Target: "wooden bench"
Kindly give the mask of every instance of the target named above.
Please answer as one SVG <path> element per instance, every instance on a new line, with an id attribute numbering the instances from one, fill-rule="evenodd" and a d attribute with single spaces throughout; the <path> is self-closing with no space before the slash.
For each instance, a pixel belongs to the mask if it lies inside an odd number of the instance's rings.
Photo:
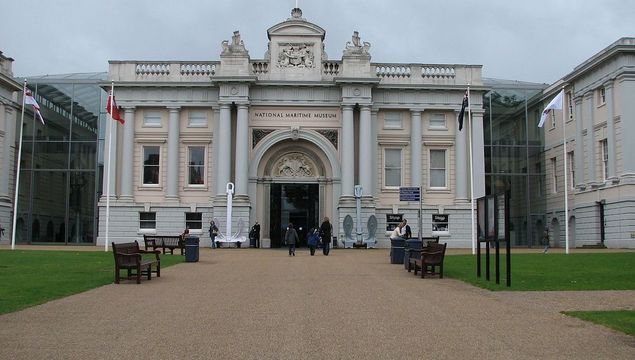
<path id="1" fill-rule="evenodd" d="M 422 279 L 427 275 L 439 275 L 440 278 L 443 278 L 443 267 L 444 257 L 447 245 L 447 243 L 442 244 L 436 243 L 430 243 L 429 245 L 421 250 L 421 258 L 413 260 L 414 274 L 417 275 L 417 270 L 420 269 Z M 439 271 L 434 271 L 438 265 Z M 410 271 L 411 266 L 409 265 L 408 271 Z"/>
<path id="2" fill-rule="evenodd" d="M 153 250 L 162 249 L 162 253 L 166 255 L 166 249 L 170 250 L 170 254 L 173 254 L 173 252 L 176 248 L 180 248 L 181 255 L 184 255 L 184 239 L 180 235 L 174 236 L 166 236 L 148 235 L 144 235 L 144 239 L 145 249 L 151 248 Z"/>
<path id="3" fill-rule="evenodd" d="M 140 249 L 137 241 L 129 243 L 112 243 L 113 252 L 115 263 L 115 283 L 120 283 L 120 271 L 123 269 L 127 270 L 127 279 L 132 279 L 132 275 L 136 277 L 137 284 L 139 284 L 143 274 L 150 281 L 152 272 L 156 273 L 157 277 L 160 277 L 160 264 L 159 251 L 157 250 L 148 251 Z M 150 259 L 141 257 L 144 254 L 154 254 L 156 258 Z M 153 265 L 155 268 L 154 272 L 152 269 Z"/>
<path id="4" fill-rule="evenodd" d="M 415 259 L 420 259 L 421 255 L 421 249 L 428 247 L 432 243 L 439 243 L 439 236 L 434 236 L 430 237 L 423 237 L 421 242 L 422 248 L 407 248 L 408 253 L 404 256 L 404 265 L 406 269 L 410 272 L 412 268 L 415 263 Z"/>

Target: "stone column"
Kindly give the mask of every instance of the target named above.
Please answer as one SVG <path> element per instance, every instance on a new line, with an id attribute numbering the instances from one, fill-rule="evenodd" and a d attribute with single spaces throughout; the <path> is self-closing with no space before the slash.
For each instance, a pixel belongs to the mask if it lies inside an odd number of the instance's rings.
<path id="1" fill-rule="evenodd" d="M 359 182 L 363 189 L 363 195 L 368 196 L 373 194 L 372 187 L 372 171 L 373 167 L 372 158 L 372 138 L 371 117 L 370 106 L 362 106 L 360 110 L 359 142 Z"/>
<path id="2" fill-rule="evenodd" d="M 210 166 L 212 166 L 212 172 L 211 179 L 214 185 L 214 189 L 217 189 L 219 181 L 218 180 L 219 154 L 219 129 L 220 109 L 217 107 L 213 109 L 213 122 L 212 127 L 213 131 L 212 142 L 212 155 L 208 158 L 210 158 Z M 212 190 L 211 200 L 213 200 L 217 192 Z"/>
<path id="3" fill-rule="evenodd" d="M 135 123 L 134 119 L 135 113 L 135 107 L 124 107 L 124 118 L 125 120 L 123 132 L 122 157 L 122 163 L 121 170 L 122 168 L 121 183 L 121 199 L 129 201 L 133 200 L 133 172 Z"/>
<path id="4" fill-rule="evenodd" d="M 595 108 L 594 103 L 594 92 L 590 91 L 584 96 L 587 103 L 587 110 L 588 114 L 586 117 L 586 127 L 587 131 L 586 148 L 586 156 L 588 160 L 588 168 L 587 181 L 590 183 L 595 183 L 597 179 L 596 170 L 596 166 L 594 130 L 594 112 Z"/>
<path id="5" fill-rule="evenodd" d="M 239 104 L 237 107 L 237 116 L 236 139 L 235 182 L 235 195 L 240 196 L 247 197 L 248 191 L 248 172 L 249 150 L 248 118 L 248 105 L 244 104 Z"/>
<path id="6" fill-rule="evenodd" d="M 455 135 L 455 162 L 456 195 L 456 201 L 463 202 L 467 202 L 469 198 L 468 195 L 468 186 L 469 172 L 464 170 L 469 169 L 467 152 L 468 144 L 467 129 L 463 128 L 460 132 L 457 125 Z M 455 123 L 458 124 L 458 111 L 455 112 L 456 119 Z"/>
<path id="7" fill-rule="evenodd" d="M 630 155 L 635 151 L 635 142 L 630 138 L 635 132 L 635 121 L 631 121 L 635 118 L 635 102 L 627 100 L 628 96 L 624 95 L 620 106 L 621 128 L 621 143 L 622 147 L 621 151 L 622 157 L 622 167 L 620 170 L 620 176 L 626 178 L 631 178 L 635 172 L 635 156 Z M 615 80 L 618 81 L 621 94 L 635 94 L 635 77 L 630 73 L 624 73 Z M 628 179 L 628 183 L 632 183 L 632 180 Z"/>
<path id="8" fill-rule="evenodd" d="M 230 104 L 220 104 L 219 132 L 217 137 L 218 145 L 218 154 L 217 159 L 218 163 L 217 176 L 217 185 L 216 194 L 222 196 L 226 196 L 226 186 L 230 179 L 231 169 L 231 111 Z"/>
<path id="9" fill-rule="evenodd" d="M 371 150 L 371 164 L 373 164 L 371 168 L 372 173 L 371 180 L 371 191 L 368 193 L 374 196 L 377 192 L 377 179 L 376 164 L 378 164 L 377 147 L 377 138 L 378 128 L 377 121 L 378 109 L 371 109 L 371 127 L 372 131 L 371 142 L 372 149 Z"/>
<path id="10" fill-rule="evenodd" d="M 342 105 L 342 132 L 341 163 L 342 167 L 341 171 L 342 177 L 342 187 L 341 196 L 353 196 L 354 178 L 354 146 L 353 107 L 352 105 Z"/>
<path id="11" fill-rule="evenodd" d="M 179 170 L 179 153 L 180 123 L 179 119 L 180 111 L 180 107 L 169 107 L 168 138 L 167 144 L 168 148 L 167 161 L 167 187 L 166 200 L 178 200 L 178 194 L 179 174 L 181 173 Z"/>
<path id="12" fill-rule="evenodd" d="M 12 169 L 13 159 L 13 154 L 11 150 L 13 144 L 15 144 L 15 126 L 16 120 L 13 116 L 13 110 L 8 106 L 4 105 L 4 117 L 5 121 L 4 134 L 4 140 L 2 150 L 2 163 L 0 169 L 0 201 L 12 202 L 12 198 L 10 192 L 10 175 L 13 171 Z"/>
<path id="13" fill-rule="evenodd" d="M 582 184 L 585 182 L 584 171 L 584 158 L 583 135 L 582 136 L 583 128 L 583 120 L 582 105 L 583 99 L 580 95 L 574 98 L 575 106 L 575 111 L 574 116 L 576 128 L 574 161 L 575 163 L 575 175 L 574 184 L 577 186 Z"/>
<path id="14" fill-rule="evenodd" d="M 605 91 L 606 107 L 607 136 L 608 156 L 608 178 L 616 178 L 616 140 L 614 116 L 613 90 L 614 86 L 613 80 L 611 80 L 604 84 Z"/>
<path id="15" fill-rule="evenodd" d="M 415 110 L 411 110 L 411 134 L 410 138 L 411 154 L 410 164 L 411 172 L 411 177 L 410 182 L 412 187 L 421 187 L 421 177 L 422 173 L 421 166 L 422 146 L 421 142 L 422 136 L 421 111 Z"/>
<path id="16" fill-rule="evenodd" d="M 107 192 L 109 191 L 111 200 L 115 200 L 116 198 L 117 159 L 117 130 L 116 121 L 108 117 L 106 121 L 106 131 L 104 155 L 104 160 L 103 199 L 106 200 Z"/>

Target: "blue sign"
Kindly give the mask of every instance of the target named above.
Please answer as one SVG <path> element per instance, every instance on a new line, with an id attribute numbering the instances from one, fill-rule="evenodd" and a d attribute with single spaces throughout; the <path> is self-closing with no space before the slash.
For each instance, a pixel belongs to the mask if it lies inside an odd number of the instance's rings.
<path id="1" fill-rule="evenodd" d="M 400 201 L 420 201 L 420 187 L 400 187 L 399 198 Z"/>

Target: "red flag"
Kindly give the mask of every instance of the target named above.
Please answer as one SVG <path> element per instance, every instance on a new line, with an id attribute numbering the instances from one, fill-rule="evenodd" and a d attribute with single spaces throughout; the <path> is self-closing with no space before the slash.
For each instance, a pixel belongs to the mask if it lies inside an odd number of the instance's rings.
<path id="1" fill-rule="evenodd" d="M 39 105 L 33 96 L 31 91 L 27 89 L 25 92 L 25 96 L 24 100 L 25 104 L 28 104 L 32 105 L 33 110 L 43 125 L 45 124 L 44 120 L 40 112 L 40 107 Z"/>
<path id="2" fill-rule="evenodd" d="M 106 107 L 107 112 L 111 115 L 114 120 L 116 120 L 122 124 L 126 123 L 125 122 L 125 121 L 119 112 L 119 109 L 114 98 L 114 96 L 112 96 L 112 92 L 110 92 L 109 95 Z M 111 103 L 112 100 L 112 105 Z M 111 111 L 112 108 L 112 113 Z"/>

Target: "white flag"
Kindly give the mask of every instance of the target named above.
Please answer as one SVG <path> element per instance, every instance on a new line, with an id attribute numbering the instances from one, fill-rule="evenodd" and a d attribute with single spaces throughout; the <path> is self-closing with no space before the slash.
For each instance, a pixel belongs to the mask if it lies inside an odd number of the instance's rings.
<path id="1" fill-rule="evenodd" d="M 29 104 L 32 105 L 33 110 L 40 120 L 43 125 L 45 124 L 45 123 L 42 116 L 40 112 L 40 107 L 38 103 L 37 103 L 30 90 L 26 90 L 25 95 L 25 101 L 24 99 L 25 104 Z"/>
<path id="2" fill-rule="evenodd" d="M 549 111 L 555 109 L 562 109 L 564 90 L 561 90 L 561 91 L 545 108 L 542 114 L 538 127 L 543 127 L 545 121 L 547 117 Z"/>

